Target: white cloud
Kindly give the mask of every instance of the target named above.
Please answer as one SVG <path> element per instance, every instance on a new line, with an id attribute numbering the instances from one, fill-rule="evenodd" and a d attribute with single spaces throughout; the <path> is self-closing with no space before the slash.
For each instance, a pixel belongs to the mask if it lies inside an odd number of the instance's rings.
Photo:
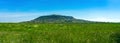
<path id="1" fill-rule="evenodd" d="M 39 16 L 39 13 L 31 13 L 25 12 L 27 13 L 21 12 L 0 12 L 0 22 L 15 22 L 26 21 L 31 20 Z"/>
<path id="2" fill-rule="evenodd" d="M 107 22 L 120 22 L 120 20 L 118 19 L 114 19 L 103 17 L 100 17 L 96 18 L 90 18 L 85 20 L 96 21 Z"/>

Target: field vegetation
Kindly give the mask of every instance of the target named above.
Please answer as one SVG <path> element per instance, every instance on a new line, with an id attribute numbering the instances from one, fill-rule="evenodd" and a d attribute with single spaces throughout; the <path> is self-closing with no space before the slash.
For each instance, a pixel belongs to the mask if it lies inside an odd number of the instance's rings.
<path id="1" fill-rule="evenodd" d="M 49 24 L 51 23 L 47 24 L 41 24 L 35 23 L 37 24 L 29 23 L 0 23 L 0 43 L 120 43 L 120 24 L 118 23 L 78 23 L 80 24 L 75 23 L 67 24 L 68 23 L 64 24 Z"/>

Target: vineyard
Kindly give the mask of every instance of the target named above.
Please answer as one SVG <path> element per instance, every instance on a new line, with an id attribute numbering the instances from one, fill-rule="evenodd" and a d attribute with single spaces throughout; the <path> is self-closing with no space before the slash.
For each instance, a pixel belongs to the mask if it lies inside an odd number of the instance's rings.
<path id="1" fill-rule="evenodd" d="M 86 23 L 82 23 L 76 24 L 77 23 L 69 24 L 36 24 L 28 23 L 30 24 L 26 23 L 0 23 L 0 43 L 120 43 L 120 24 L 118 23 L 119 24 L 115 23 L 88 23 L 90 24 Z"/>

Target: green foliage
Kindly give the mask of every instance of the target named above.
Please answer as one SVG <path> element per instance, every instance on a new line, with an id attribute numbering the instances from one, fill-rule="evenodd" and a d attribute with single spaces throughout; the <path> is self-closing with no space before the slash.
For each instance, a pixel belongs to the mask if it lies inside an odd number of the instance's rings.
<path id="1" fill-rule="evenodd" d="M 117 31 L 115 32 L 110 35 L 111 41 L 112 42 L 116 43 L 120 43 L 120 31 Z"/>
<path id="2" fill-rule="evenodd" d="M 120 26 L 119 24 L 107 23 L 83 23 L 79 24 L 75 23 L 69 24 L 65 23 L 67 24 L 46 24 L 48 23 L 44 24 L 37 24 L 39 23 L 35 24 L 29 23 L 30 24 L 26 23 L 1 23 L 0 26 L 0 43 L 118 43 L 116 39 L 120 37 L 120 34 L 116 32 L 116 31 L 120 30 Z M 110 41 L 113 40 L 112 42 Z"/>

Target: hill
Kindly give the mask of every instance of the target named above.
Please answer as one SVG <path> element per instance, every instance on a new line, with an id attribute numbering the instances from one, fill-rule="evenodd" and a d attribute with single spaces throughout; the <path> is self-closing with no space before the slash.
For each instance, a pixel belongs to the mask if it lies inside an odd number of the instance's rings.
<path id="1" fill-rule="evenodd" d="M 41 16 L 37 18 L 36 18 L 33 20 L 27 22 L 38 23 L 88 23 L 92 21 L 90 21 L 79 19 L 77 19 L 71 16 L 67 16 L 61 15 L 52 14 L 52 15 Z"/>

